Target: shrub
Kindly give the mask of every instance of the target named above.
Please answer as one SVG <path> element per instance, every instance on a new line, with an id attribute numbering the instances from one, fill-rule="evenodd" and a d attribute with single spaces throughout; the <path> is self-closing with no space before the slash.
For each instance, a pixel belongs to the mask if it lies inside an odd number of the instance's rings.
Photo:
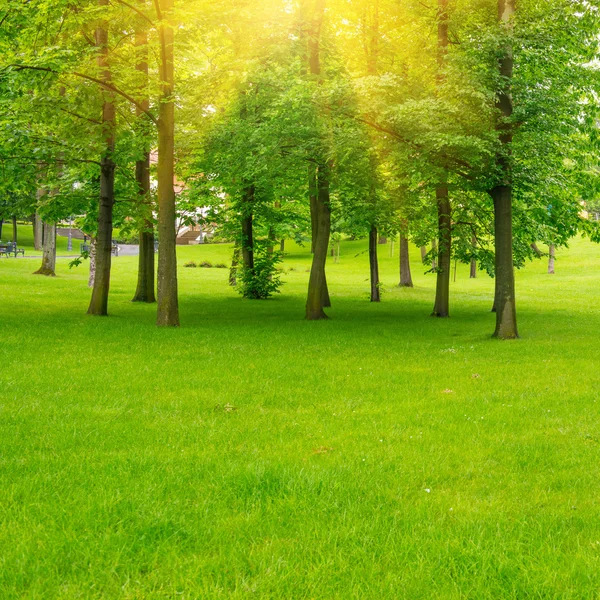
<path id="1" fill-rule="evenodd" d="M 212 268 L 213 266 L 211 262 L 207 261 L 202 261 L 198 266 L 201 268 Z"/>
<path id="2" fill-rule="evenodd" d="M 185 262 L 184 267 L 191 268 L 195 268 L 198 266 L 194 261 L 190 261 L 186 263 Z"/>

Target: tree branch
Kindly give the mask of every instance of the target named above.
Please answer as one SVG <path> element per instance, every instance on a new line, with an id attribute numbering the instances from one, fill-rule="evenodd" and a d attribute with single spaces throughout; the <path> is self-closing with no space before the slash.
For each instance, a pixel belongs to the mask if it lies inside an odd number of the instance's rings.
<path id="1" fill-rule="evenodd" d="M 113 92 L 129 101 L 131 103 L 143 113 L 156 125 L 159 123 L 152 113 L 147 110 L 131 96 L 110 83 L 104 82 L 101 80 L 91 76 L 77 72 L 61 73 L 48 67 L 40 67 L 28 65 L 10 64 L 2 70 L 13 68 L 18 71 L 23 70 L 32 70 L 51 73 L 58 75 L 72 75 L 94 83 L 107 90 Z"/>

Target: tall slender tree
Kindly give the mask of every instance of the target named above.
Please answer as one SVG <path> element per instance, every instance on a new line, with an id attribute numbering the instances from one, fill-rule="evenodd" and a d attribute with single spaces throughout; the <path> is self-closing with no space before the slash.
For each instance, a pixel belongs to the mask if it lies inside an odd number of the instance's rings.
<path id="1" fill-rule="evenodd" d="M 501 145 L 496 160 L 500 178 L 490 193 L 494 203 L 495 269 L 495 292 L 496 328 L 493 336 L 502 339 L 514 339 L 518 337 L 515 296 L 515 285 L 513 255 L 513 247 L 512 198 L 513 194 L 510 158 L 513 135 L 511 120 L 513 109 L 511 90 L 511 82 L 513 74 L 513 53 L 510 41 L 510 37 L 515 10 L 515 0 L 498 0 L 498 16 L 504 35 L 504 39 L 499 62 L 499 86 L 496 105 L 499 113 L 496 127 Z"/>
<path id="2" fill-rule="evenodd" d="M 145 20 L 138 19 L 135 35 L 136 63 L 136 70 L 140 76 L 140 88 L 141 92 L 136 109 L 137 124 L 142 141 L 143 149 L 143 156 L 136 161 L 136 181 L 138 189 L 138 197 L 139 217 L 141 226 L 139 232 L 139 257 L 137 286 L 133 301 L 137 302 L 152 303 L 156 302 L 155 289 L 154 225 L 151 196 L 150 181 L 150 150 L 148 144 L 145 126 L 147 122 L 146 117 L 150 107 L 148 92 L 148 34 Z M 146 0 L 137 0 L 141 10 L 145 8 Z"/>
<path id="3" fill-rule="evenodd" d="M 175 128 L 174 63 L 174 35 L 173 16 L 174 0 L 154 0 L 159 22 L 160 55 L 160 72 L 161 88 L 159 108 L 158 133 L 158 228 L 159 241 L 157 326 L 176 327 L 180 326 L 178 298 L 176 239 L 176 217 L 174 179 L 175 148 L 174 144 Z"/>
<path id="4" fill-rule="evenodd" d="M 109 23 L 104 14 L 96 29 L 97 62 L 102 86 L 103 103 L 102 108 L 102 124 L 104 140 L 104 149 L 100 163 L 100 194 L 98 216 L 98 233 L 96 239 L 96 268 L 92 296 L 88 310 L 88 315 L 101 316 L 108 316 L 108 301 L 110 285 L 112 254 L 113 211 L 114 205 L 115 164 L 114 160 L 116 125 L 116 114 L 115 95 L 112 89 L 112 77 L 110 65 L 109 34 Z M 102 9 L 109 6 L 109 0 L 98 0 L 98 6 Z"/>

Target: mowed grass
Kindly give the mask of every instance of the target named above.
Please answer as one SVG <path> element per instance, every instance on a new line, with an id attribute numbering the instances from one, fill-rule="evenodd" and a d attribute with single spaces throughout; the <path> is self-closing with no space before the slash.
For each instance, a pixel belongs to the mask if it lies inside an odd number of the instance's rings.
<path id="1" fill-rule="evenodd" d="M 452 319 L 430 319 L 434 282 L 413 254 L 414 290 L 397 289 L 397 256 L 389 258 L 389 246 L 380 247 L 384 289 L 382 304 L 369 304 L 365 242 L 345 242 L 340 263 L 327 266 L 333 305 L 330 322 L 302 321 L 310 260 L 307 250 L 289 244 L 283 293 L 269 302 L 244 301 L 227 286 L 227 270 L 182 268 L 187 260 L 228 262 L 229 246 L 182 247 L 179 254 L 182 329 L 155 329 L 155 307 L 132 304 L 137 259 L 115 258 L 109 319 L 87 317 L 87 267 L 69 270 L 67 260 L 60 260 L 55 280 L 31 275 L 39 260 L 0 259 L 0 598 L 310 598 L 490 598 L 600 598 L 600 418 L 599 314 L 600 248 L 578 239 L 568 251 L 560 250 L 556 276 L 547 276 L 544 260 L 531 264 L 517 276 L 520 341 L 493 341 L 492 280 L 483 275 L 472 281 L 462 266 L 452 287 Z"/>

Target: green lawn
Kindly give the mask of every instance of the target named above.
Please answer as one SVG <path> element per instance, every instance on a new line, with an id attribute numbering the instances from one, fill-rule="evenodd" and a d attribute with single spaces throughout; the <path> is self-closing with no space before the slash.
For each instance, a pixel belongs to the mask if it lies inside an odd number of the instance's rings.
<path id="1" fill-rule="evenodd" d="M 591 599 L 600 597 L 600 376 L 599 247 L 577 239 L 569 251 L 559 251 L 556 276 L 547 276 L 544 260 L 531 264 L 517 277 L 521 341 L 493 341 L 492 281 L 484 275 L 470 281 L 464 266 L 452 286 L 451 320 L 430 319 L 434 280 L 413 257 L 414 290 L 397 289 L 397 260 L 382 246 L 383 303 L 369 304 L 365 242 L 345 242 L 340 263 L 328 266 L 333 307 L 330 322 L 302 321 L 309 259 L 306 249 L 289 248 L 283 293 L 269 302 L 245 301 L 227 287 L 225 269 L 180 269 L 181 330 L 155 329 L 155 307 L 132 304 L 136 258 L 115 258 L 109 319 L 86 318 L 88 295 L 86 265 L 70 271 L 67 260 L 58 260 L 58 278 L 32 276 L 39 260 L 0 259 L 0 598 L 14 598 L 224 598 Z M 231 250 L 224 245 L 181 248 L 179 260 L 227 261 Z"/>

